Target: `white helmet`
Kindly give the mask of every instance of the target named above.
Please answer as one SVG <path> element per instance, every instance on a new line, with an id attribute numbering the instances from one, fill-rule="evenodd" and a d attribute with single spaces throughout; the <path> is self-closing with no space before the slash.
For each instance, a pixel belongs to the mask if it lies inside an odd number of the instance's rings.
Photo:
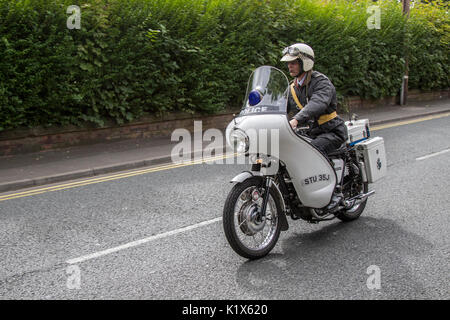
<path id="1" fill-rule="evenodd" d="M 297 43 L 285 48 L 282 53 L 283 55 L 281 61 L 287 62 L 292 61 L 299 59 L 302 63 L 302 68 L 305 72 L 311 70 L 314 64 L 314 53 L 313 49 L 309 46 L 303 43 Z"/>

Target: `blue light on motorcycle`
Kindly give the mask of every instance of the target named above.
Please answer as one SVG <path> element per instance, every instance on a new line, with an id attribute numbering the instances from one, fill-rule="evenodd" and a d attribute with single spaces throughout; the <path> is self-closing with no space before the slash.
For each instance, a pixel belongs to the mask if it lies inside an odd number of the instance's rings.
<path id="1" fill-rule="evenodd" d="M 254 90 L 250 92 L 249 97 L 249 104 L 250 106 L 254 106 L 261 102 L 262 98 L 262 97 L 261 93 L 257 90 Z"/>

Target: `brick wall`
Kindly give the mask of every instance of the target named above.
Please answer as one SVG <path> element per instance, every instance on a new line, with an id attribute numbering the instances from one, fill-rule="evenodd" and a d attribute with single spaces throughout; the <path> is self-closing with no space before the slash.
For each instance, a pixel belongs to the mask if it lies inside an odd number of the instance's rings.
<path id="1" fill-rule="evenodd" d="M 150 118 L 131 123 L 121 126 L 112 126 L 105 128 L 100 128 L 82 129 L 73 127 L 49 129 L 44 129 L 16 130 L 4 132 L 0 132 L 0 156 L 39 151 L 86 144 L 90 144 L 108 141 L 115 141 L 127 139 L 149 138 L 156 137 L 169 136 L 176 128 L 184 128 L 193 132 L 194 120 L 202 120 L 202 129 L 206 130 L 210 128 L 224 129 L 233 117 L 233 112 L 238 114 L 239 110 L 236 110 L 221 114 L 210 116 L 189 116 L 185 114 L 172 114 L 163 119 Z M 357 97 L 352 97 L 347 100 L 353 113 L 359 108 L 372 108 L 378 105 L 394 105 L 398 103 L 397 97 L 393 97 L 377 100 L 364 100 Z M 408 102 L 449 98 L 450 90 L 446 90 L 429 92 L 421 92 L 417 90 L 411 90 L 408 94 Z"/>

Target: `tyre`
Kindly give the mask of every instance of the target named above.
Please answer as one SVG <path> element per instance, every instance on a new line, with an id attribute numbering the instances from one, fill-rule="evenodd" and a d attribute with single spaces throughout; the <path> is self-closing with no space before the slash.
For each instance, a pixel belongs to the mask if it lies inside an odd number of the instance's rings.
<path id="1" fill-rule="evenodd" d="M 233 250 L 238 254 L 247 259 L 257 259 L 266 256 L 273 248 L 276 244 L 280 235 L 281 225 L 279 219 L 281 212 L 281 204 L 274 189 L 270 189 L 266 212 L 264 217 L 260 218 L 256 212 L 262 207 L 262 195 L 264 191 L 264 181 L 262 177 L 252 177 L 240 183 L 234 185 L 225 202 L 223 213 L 223 225 L 226 238 Z"/>

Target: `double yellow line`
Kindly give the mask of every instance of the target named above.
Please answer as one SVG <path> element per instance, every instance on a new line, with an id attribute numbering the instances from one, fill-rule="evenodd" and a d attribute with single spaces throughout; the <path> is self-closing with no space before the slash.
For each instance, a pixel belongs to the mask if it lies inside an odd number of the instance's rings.
<path id="1" fill-rule="evenodd" d="M 237 153 L 232 153 L 234 154 L 229 154 L 206 158 L 198 160 L 190 161 L 174 164 L 164 165 L 156 167 L 117 174 L 112 175 L 105 177 L 94 178 L 75 182 L 37 189 L 0 196 L 0 202 L 3 201 L 18 198 L 35 195 L 48 192 L 55 191 L 77 187 L 124 178 L 149 173 L 171 169 L 182 167 L 225 159 L 233 157 L 237 155 Z"/>
<path id="2" fill-rule="evenodd" d="M 0 202 L 3 201 L 18 198 L 35 195 L 48 192 L 55 191 L 77 187 L 108 181 L 149 173 L 166 170 L 182 167 L 204 163 L 214 161 L 221 160 L 232 157 L 237 156 L 237 153 L 229 154 L 208 158 L 204 158 L 200 160 L 183 162 L 184 163 L 164 165 L 156 167 L 111 175 L 110 176 L 95 178 L 64 184 L 21 192 L 0 196 Z M 388 128 L 430 120 L 450 116 L 450 112 L 447 113 L 423 117 L 422 118 L 396 122 L 391 123 L 384 125 L 373 126 L 370 131 L 375 131 Z"/>
<path id="3" fill-rule="evenodd" d="M 429 120 L 445 117 L 450 116 L 450 112 L 446 113 L 445 113 L 427 116 L 416 119 L 407 120 L 390 123 L 383 125 L 378 125 L 371 128 L 370 127 L 371 131 L 373 131 L 394 127 L 416 123 Z"/>

